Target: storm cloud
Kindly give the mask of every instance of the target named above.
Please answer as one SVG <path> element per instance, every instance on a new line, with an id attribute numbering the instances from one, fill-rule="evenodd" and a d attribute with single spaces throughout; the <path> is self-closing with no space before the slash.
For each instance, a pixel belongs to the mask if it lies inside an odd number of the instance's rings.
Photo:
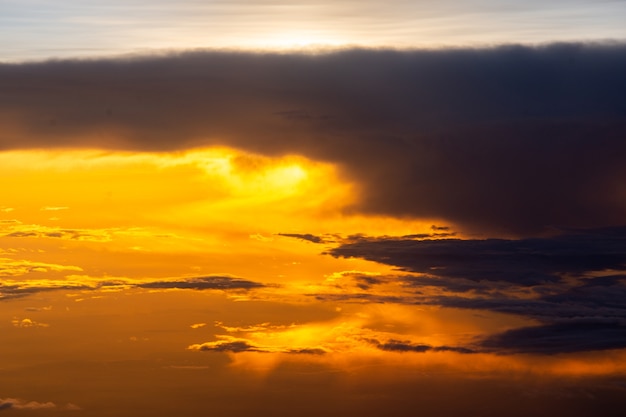
<path id="1" fill-rule="evenodd" d="M 353 209 L 365 213 L 440 219 L 455 225 L 459 230 L 530 235 L 546 231 L 551 227 L 598 227 L 626 224 L 626 101 L 626 46 L 619 44 L 556 44 L 539 47 L 508 46 L 486 49 L 417 50 L 413 51 L 355 49 L 317 54 L 250 53 L 206 51 L 104 60 L 62 61 L 0 65 L 0 120 L 4 126 L 0 141 L 2 149 L 72 147 L 161 151 L 223 145 L 268 155 L 294 153 L 338 164 L 347 179 L 359 183 L 361 194 Z"/>

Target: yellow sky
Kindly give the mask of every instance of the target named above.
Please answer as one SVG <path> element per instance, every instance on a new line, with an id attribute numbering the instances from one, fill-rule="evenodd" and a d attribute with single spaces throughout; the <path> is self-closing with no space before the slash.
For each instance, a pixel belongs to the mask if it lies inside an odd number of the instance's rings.
<path id="1" fill-rule="evenodd" d="M 238 152 L 232 149 L 214 148 L 179 153 L 143 154 L 67 150 L 6 152 L 0 155 L 2 176 L 7 184 L 5 198 L 12 203 L 2 208 L 5 254 L 29 252 L 29 261 L 61 264 L 65 268 L 79 269 L 88 275 L 142 278 L 224 273 L 280 282 L 286 278 L 306 281 L 317 280 L 332 272 L 339 261 L 319 256 L 321 249 L 312 243 L 278 235 L 305 233 L 346 235 L 365 232 L 376 234 L 403 234 L 427 230 L 432 224 L 347 214 L 345 210 L 356 198 L 357 186 L 344 181 L 335 167 L 294 156 L 272 158 Z M 344 262 L 355 269 L 360 262 Z"/>

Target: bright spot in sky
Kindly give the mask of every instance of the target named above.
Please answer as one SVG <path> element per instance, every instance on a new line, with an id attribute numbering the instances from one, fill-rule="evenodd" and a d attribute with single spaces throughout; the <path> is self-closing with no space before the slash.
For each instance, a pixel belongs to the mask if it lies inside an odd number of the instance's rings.
<path id="1" fill-rule="evenodd" d="M 259 40 L 258 45 L 262 47 L 267 47 L 273 49 L 286 49 L 312 47 L 335 46 L 345 45 L 349 43 L 339 37 L 331 34 L 312 31 L 289 31 L 272 34 Z"/>

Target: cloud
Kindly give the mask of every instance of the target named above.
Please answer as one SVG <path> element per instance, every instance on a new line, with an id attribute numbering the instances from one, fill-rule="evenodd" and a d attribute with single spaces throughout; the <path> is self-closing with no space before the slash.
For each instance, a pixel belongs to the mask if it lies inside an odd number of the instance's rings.
<path id="1" fill-rule="evenodd" d="M 8 258 L 0 258 L 0 275 L 5 277 L 9 276 L 13 277 L 25 275 L 34 272 L 43 272 L 48 273 L 52 272 L 75 271 L 82 271 L 81 267 L 69 265 L 63 265 L 23 260 L 15 260 Z"/>
<path id="2" fill-rule="evenodd" d="M 594 271 L 615 270 L 626 269 L 626 227 L 607 228 L 580 230 L 571 230 L 551 237 L 519 239 L 465 239 L 416 240 L 403 238 L 357 238 L 326 252 L 332 256 L 346 258 L 355 257 L 390 265 L 405 271 L 420 273 L 435 277 L 476 281 L 500 281 L 529 286 L 558 281 L 566 274 L 581 275 Z M 421 279 L 418 283 L 425 283 Z"/>
<path id="3" fill-rule="evenodd" d="M 194 350 L 214 352 L 226 352 L 237 353 L 246 352 L 269 353 L 280 353 L 300 355 L 300 354 L 309 355 L 322 355 L 327 353 L 327 350 L 317 347 L 297 347 L 265 346 L 261 346 L 244 339 L 240 339 L 229 336 L 220 335 L 216 336 L 221 339 L 214 342 L 207 342 L 200 344 L 193 344 L 188 347 L 189 350 Z"/>
<path id="4" fill-rule="evenodd" d="M 575 319 L 546 325 L 516 328 L 485 338 L 480 344 L 485 350 L 501 353 L 523 353 L 556 354 L 598 350 L 621 349 L 626 348 L 626 320 Z"/>
<path id="5" fill-rule="evenodd" d="M 326 241 L 325 239 L 319 236 L 308 234 L 278 233 L 279 236 L 290 237 L 299 239 L 307 241 L 314 243 L 325 243 Z"/>
<path id="6" fill-rule="evenodd" d="M 62 290 L 83 291 L 94 291 L 110 289 L 131 288 L 140 288 L 160 290 L 176 289 L 199 290 L 210 290 L 233 291 L 250 290 L 265 287 L 264 284 L 239 278 L 224 276 L 212 276 L 181 278 L 166 280 L 141 281 L 123 278 L 104 280 L 90 277 L 75 276 L 60 280 L 53 279 L 32 281 L 15 281 L 10 284 L 0 283 L 0 301 L 23 297 L 42 292 Z M 192 326 L 199 326 L 198 323 Z"/>
<path id="7" fill-rule="evenodd" d="M 418 240 L 404 238 L 354 236 L 327 252 L 333 256 L 362 258 L 396 267 L 406 273 L 370 277 L 344 273 L 342 283 L 331 282 L 328 291 L 312 294 L 319 300 L 427 305 L 511 314 L 536 320 L 538 325 L 511 329 L 505 332 L 477 337 L 475 345 L 461 348 L 488 352 L 548 354 L 626 348 L 626 226 L 594 229 L 569 229 L 549 237 L 516 239 L 464 239 Z M 436 349 L 429 346 L 392 341 L 387 345 L 379 343 L 378 348 L 412 351 L 428 351 Z"/>
<path id="8" fill-rule="evenodd" d="M 69 207 L 63 206 L 45 206 L 40 209 L 42 211 L 56 211 L 65 210 L 69 209 Z"/>
<path id="9" fill-rule="evenodd" d="M 123 233 L 123 231 L 116 230 L 96 229 L 83 230 L 81 229 L 64 229 L 42 226 L 18 226 L 13 228 L 18 228 L 21 229 L 5 234 L 4 237 L 17 238 L 29 238 L 33 237 L 40 238 L 56 238 L 98 242 L 110 241 L 113 233 Z"/>
<path id="10" fill-rule="evenodd" d="M 443 220 L 464 231 L 526 235 L 547 231 L 550 226 L 599 227 L 626 223 L 626 141 L 626 107 L 625 100 L 626 46 L 621 44 L 569 44 L 528 47 L 513 45 L 494 48 L 401 51 L 356 49 L 317 54 L 255 53 L 204 51 L 108 60 L 57 61 L 0 65 L 0 118 L 4 126 L 0 142 L 2 149 L 73 147 L 92 147 L 138 150 L 175 150 L 201 146 L 224 145 L 265 154 L 298 154 L 340 165 L 346 178 L 359 184 L 360 196 L 352 209 L 364 213 Z"/>
<path id="11" fill-rule="evenodd" d="M 472 353 L 476 353 L 476 351 L 468 348 L 462 347 L 440 346 L 432 346 L 424 344 L 417 344 L 407 341 L 403 341 L 391 339 L 383 343 L 371 338 L 368 342 L 369 342 L 381 350 L 395 352 L 412 352 L 416 353 L 435 352 L 453 352 L 467 354 Z"/>
<path id="12" fill-rule="evenodd" d="M 155 281 L 135 284 L 138 288 L 159 289 L 182 289 L 205 290 L 235 290 L 239 289 L 246 290 L 263 287 L 265 286 L 260 283 L 239 278 L 234 278 L 226 276 L 206 276 L 204 277 L 197 277 L 187 278 L 169 281 Z"/>
<path id="13" fill-rule="evenodd" d="M 617 280 L 611 285 L 596 285 L 592 282 L 584 285 L 552 287 L 549 294 L 542 295 L 531 298 L 507 296 L 501 292 L 491 296 L 481 297 L 438 296 L 423 300 L 424 303 L 440 305 L 448 307 L 487 310 L 503 313 L 527 316 L 545 322 L 551 322 L 571 318 L 607 318 L 613 320 L 626 320 L 626 276 L 620 276 L 621 280 Z M 608 277 L 599 277 L 598 280 L 602 280 Z"/>
<path id="14" fill-rule="evenodd" d="M 34 401 L 26 401 L 21 399 L 11 398 L 7 398 L 5 399 L 0 399 L 0 411 L 12 409 L 25 410 L 40 410 L 57 408 L 56 404 L 52 402 L 45 402 L 45 403 Z"/>
<path id="15" fill-rule="evenodd" d="M 21 319 L 15 318 L 11 321 L 14 327 L 22 328 L 26 328 L 49 327 L 49 324 L 45 323 L 38 322 L 28 318 Z"/>
<path id="16" fill-rule="evenodd" d="M 93 290 L 96 288 L 79 282 L 68 283 L 61 281 L 48 280 L 50 281 L 36 282 L 18 282 L 10 284 L 0 284 L 0 301 L 24 297 L 41 292 L 64 290 L 70 290 L 74 291 L 79 290 Z"/>

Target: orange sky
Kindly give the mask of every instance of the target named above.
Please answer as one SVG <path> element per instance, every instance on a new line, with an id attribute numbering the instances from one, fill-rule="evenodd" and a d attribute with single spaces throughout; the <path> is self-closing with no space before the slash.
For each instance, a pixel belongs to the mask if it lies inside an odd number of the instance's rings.
<path id="1" fill-rule="evenodd" d="M 380 277 L 399 273 L 388 266 L 354 258 L 335 258 L 322 253 L 349 235 L 394 236 L 433 232 L 433 220 L 412 221 L 351 213 L 348 208 L 358 196 L 358 185 L 345 180 L 336 166 L 296 156 L 264 157 L 225 148 L 211 148 L 175 153 L 136 153 L 89 150 L 19 151 L 1 153 L 0 175 L 7 185 L 1 214 L 3 291 L 2 347 L 4 391 L 14 408 L 50 410 L 59 413 L 78 411 L 95 416 L 110 414 L 97 390 L 107 390 L 126 410 L 154 410 L 155 403 L 167 414 L 175 409 L 157 399 L 149 406 L 147 397 L 176 386 L 192 399 L 179 408 L 185 412 L 219 409 L 226 415 L 245 413 L 250 408 L 232 409 L 224 402 L 204 404 L 198 398 L 218 377 L 227 387 L 212 388 L 228 398 L 241 388 L 256 406 L 278 412 L 290 402 L 272 405 L 270 392 L 288 383 L 309 384 L 315 395 L 329 396 L 332 388 L 351 396 L 379 390 L 391 401 L 409 401 L 402 395 L 392 400 L 396 384 L 425 384 L 425 375 L 458 375 L 454 382 L 477 380 L 484 390 L 501 378 L 536 378 L 529 391 L 568 377 L 561 390 L 576 390 L 578 378 L 613 377 L 625 373 L 623 351 L 541 357 L 459 353 L 454 351 L 396 352 L 375 346 L 386 341 L 433 347 L 469 346 L 481 335 L 536 323 L 532 320 L 504 314 L 351 299 L 333 301 L 315 296 L 362 294 L 351 277 Z M 226 286 L 184 287 L 196 277 L 227 277 Z M 407 297 L 406 289 L 391 282 L 372 293 L 380 297 Z M 370 403 L 334 400 L 334 405 L 353 411 Z M 122 394 L 130 383 L 142 385 L 135 397 Z M 322 244 L 306 240 L 306 233 L 324 238 Z M 440 402 L 430 399 L 426 407 L 440 407 Z M 237 280 L 264 285 L 248 288 Z M 449 395 L 461 395 L 458 386 Z M 66 389 L 55 389 L 60 380 Z"/>

